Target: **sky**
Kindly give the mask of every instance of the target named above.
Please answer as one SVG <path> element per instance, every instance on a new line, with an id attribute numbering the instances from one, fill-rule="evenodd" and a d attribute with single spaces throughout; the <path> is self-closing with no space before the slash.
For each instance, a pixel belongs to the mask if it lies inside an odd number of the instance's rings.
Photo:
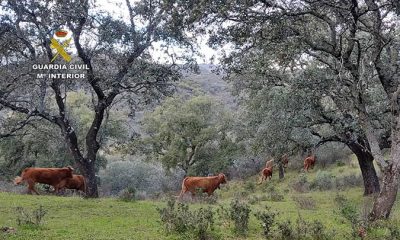
<path id="1" fill-rule="evenodd" d="M 100 1 L 96 1 L 96 4 L 99 10 L 110 12 L 114 16 L 120 16 L 127 21 L 129 21 L 129 13 L 126 4 L 125 0 L 104 0 Z M 195 58 L 199 64 L 218 64 L 218 57 L 221 56 L 222 50 L 215 50 L 207 46 L 206 41 L 207 41 L 206 37 L 199 37 L 197 40 L 199 47 L 200 53 L 204 56 L 196 56 Z M 165 64 L 166 59 L 169 59 L 167 54 L 163 53 L 165 52 L 160 49 L 160 43 L 156 43 L 150 51 L 152 56 L 154 60 Z M 174 47 L 168 51 L 173 51 L 178 54 L 183 53 L 184 50 Z M 135 0 L 130 0 L 131 4 L 134 4 Z M 211 62 L 212 57 L 214 59 Z"/>

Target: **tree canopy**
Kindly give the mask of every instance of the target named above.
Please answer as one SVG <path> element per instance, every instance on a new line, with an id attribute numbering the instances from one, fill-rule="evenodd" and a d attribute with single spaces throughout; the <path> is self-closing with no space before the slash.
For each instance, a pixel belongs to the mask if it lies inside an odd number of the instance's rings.
<path id="1" fill-rule="evenodd" d="M 213 98 L 206 96 L 197 96 L 187 99 L 177 96 L 166 99 L 163 104 L 159 106 L 152 112 L 147 113 L 142 121 L 143 128 L 146 135 L 142 141 L 145 151 L 150 158 L 155 158 L 161 161 L 167 169 L 179 167 L 187 174 L 192 174 L 205 175 L 226 169 L 232 159 L 232 155 L 235 153 L 236 147 L 232 134 L 232 116 Z"/>

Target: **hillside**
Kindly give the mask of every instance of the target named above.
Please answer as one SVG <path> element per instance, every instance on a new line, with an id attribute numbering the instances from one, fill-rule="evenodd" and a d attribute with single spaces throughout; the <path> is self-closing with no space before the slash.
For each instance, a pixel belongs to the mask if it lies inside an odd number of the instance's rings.
<path id="1" fill-rule="evenodd" d="M 276 173 L 271 181 L 260 185 L 256 184 L 258 176 L 254 176 L 244 181 L 231 181 L 216 192 L 217 197 L 216 204 L 212 198 L 204 200 L 211 203 L 189 202 L 190 209 L 208 208 L 214 212 L 214 230 L 210 233 L 211 239 L 264 239 L 260 222 L 253 214 L 264 210 L 266 205 L 271 207 L 270 212 L 275 211 L 279 213 L 276 218 L 277 223 L 283 224 L 286 220 L 290 220 L 294 231 L 300 215 L 303 222 L 310 224 L 317 221 L 324 225 L 323 232 L 331 234 L 329 239 L 343 239 L 347 236 L 351 236 L 353 231 L 350 223 L 341 212 L 344 207 L 339 205 L 335 199 L 343 198 L 350 206 L 354 206 L 362 221 L 372 202 L 372 197 L 362 197 L 363 191 L 359 176 L 359 168 L 353 164 L 341 166 L 330 166 L 321 170 L 319 166 L 306 175 L 301 175 L 298 170 L 289 170 L 283 182 L 279 181 Z M 83 199 L 78 197 L 38 196 L 22 195 L 2 192 L 0 196 L 0 227 L 12 227 L 16 229 L 16 233 L 0 233 L 0 239 L 129 239 L 191 239 L 176 233 L 168 234 L 164 231 L 157 209 L 165 207 L 167 196 L 161 197 L 155 200 L 148 200 L 125 202 L 115 198 Z M 249 205 L 251 210 L 250 214 L 249 229 L 246 236 L 236 236 L 233 230 L 233 224 L 220 212 L 221 206 L 228 209 L 233 198 L 238 198 Z M 39 226 L 27 225 L 18 226 L 16 222 L 17 217 L 16 208 L 23 207 L 27 212 L 36 209 L 41 205 L 46 211 L 43 224 Z M 390 234 L 388 228 L 383 227 L 390 223 L 382 222 L 368 228 L 366 239 L 396 239 L 384 237 Z M 391 219 L 391 224 L 395 225 L 400 222 L 400 201 L 397 200 Z M 281 236 L 283 230 L 273 226 L 274 234 Z M 330 176 L 332 185 L 328 186 L 327 182 L 317 182 L 328 180 L 323 175 Z M 306 178 L 305 184 L 298 184 L 300 178 Z M 172 195 L 178 195 L 178 191 Z"/>

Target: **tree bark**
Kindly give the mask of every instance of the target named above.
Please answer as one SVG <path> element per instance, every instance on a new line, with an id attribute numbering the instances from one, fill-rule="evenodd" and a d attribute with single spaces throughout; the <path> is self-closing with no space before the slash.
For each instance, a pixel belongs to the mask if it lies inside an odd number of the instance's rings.
<path id="1" fill-rule="evenodd" d="M 384 169 L 384 175 L 383 179 L 382 188 L 378 196 L 375 200 L 372 210 L 369 216 L 369 220 L 387 219 L 389 216 L 396 199 L 400 183 L 400 119 L 399 112 L 398 93 L 400 93 L 400 86 L 399 89 L 396 93 L 393 99 L 395 99 L 393 106 L 393 117 L 392 117 L 395 121 L 392 122 L 392 131 L 391 162 L 389 166 Z"/>
<path id="2" fill-rule="evenodd" d="M 387 219 L 389 216 L 392 208 L 395 202 L 399 186 L 400 178 L 400 169 L 391 167 L 384 175 L 382 189 L 379 195 L 376 199 L 369 217 L 373 221 L 379 219 Z"/>
<path id="3" fill-rule="evenodd" d="M 96 198 L 99 196 L 98 192 L 97 179 L 96 175 L 95 166 L 94 162 L 91 163 L 87 161 L 86 161 L 81 165 L 80 166 L 81 170 L 85 176 L 86 184 L 86 196 L 92 198 Z"/>
<path id="4" fill-rule="evenodd" d="M 357 157 L 358 161 L 361 171 L 364 183 L 364 195 L 368 195 L 372 194 L 377 193 L 380 191 L 380 187 L 379 180 L 377 176 L 375 168 L 373 164 L 373 160 L 374 160 L 373 156 L 363 146 L 356 142 L 352 142 L 352 143 L 347 144 L 348 146 L 353 152 Z"/>
<path id="5" fill-rule="evenodd" d="M 281 161 L 280 160 L 278 164 L 279 174 L 279 178 L 281 181 L 284 177 L 284 169 L 283 165 Z"/>

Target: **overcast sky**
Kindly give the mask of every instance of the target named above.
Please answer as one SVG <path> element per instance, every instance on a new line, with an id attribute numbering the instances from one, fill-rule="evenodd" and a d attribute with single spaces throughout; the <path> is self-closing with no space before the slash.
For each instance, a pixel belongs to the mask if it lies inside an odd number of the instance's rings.
<path id="1" fill-rule="evenodd" d="M 103 0 L 101 1 L 96 1 L 96 4 L 100 10 L 110 12 L 114 16 L 120 16 L 127 21 L 129 21 L 129 15 L 125 0 Z M 218 57 L 221 53 L 221 51 L 216 51 L 207 46 L 205 37 L 201 38 L 200 37 L 197 39 L 200 47 L 200 53 L 204 56 L 197 56 L 196 58 L 199 64 L 204 63 L 210 64 L 210 63 L 218 64 Z M 154 46 L 154 50 L 151 50 L 151 53 L 155 61 L 165 62 L 166 59 L 169 59 L 167 55 L 160 50 L 160 43 L 155 43 Z M 173 51 L 178 54 L 183 51 L 177 48 L 173 48 L 169 51 Z M 210 59 L 215 55 L 215 59 L 211 62 Z M 134 4 L 135 0 L 130 0 L 131 4 Z"/>

